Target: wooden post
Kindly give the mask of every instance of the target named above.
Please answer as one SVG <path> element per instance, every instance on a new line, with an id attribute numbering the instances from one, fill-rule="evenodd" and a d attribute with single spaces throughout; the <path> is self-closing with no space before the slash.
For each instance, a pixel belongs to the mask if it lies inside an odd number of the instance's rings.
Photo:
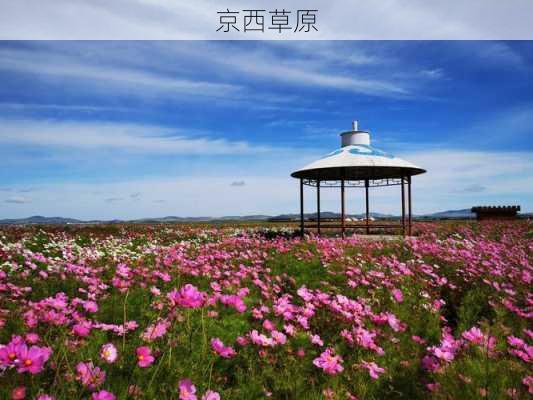
<path id="1" fill-rule="evenodd" d="M 369 228 L 369 181 L 367 178 L 365 181 L 365 194 L 366 222 L 366 234 L 368 235 L 370 231 Z"/>
<path id="2" fill-rule="evenodd" d="M 319 236 L 321 233 L 321 219 L 320 212 L 321 214 L 320 205 L 320 180 L 317 180 L 317 232 Z"/>
<path id="3" fill-rule="evenodd" d="M 303 179 L 300 179 L 300 234 L 303 239 L 304 233 L 304 190 Z"/>
<path id="4" fill-rule="evenodd" d="M 411 181 L 411 176 L 408 176 L 408 233 L 410 237 L 412 234 L 412 200 Z"/>
<path id="5" fill-rule="evenodd" d="M 343 239 L 345 235 L 345 183 L 344 179 L 345 178 L 341 179 L 341 232 Z"/>
<path id="6" fill-rule="evenodd" d="M 405 177 L 401 176 L 401 190 L 402 210 L 401 220 L 402 224 L 402 233 L 404 237 L 406 233 L 405 218 Z"/>

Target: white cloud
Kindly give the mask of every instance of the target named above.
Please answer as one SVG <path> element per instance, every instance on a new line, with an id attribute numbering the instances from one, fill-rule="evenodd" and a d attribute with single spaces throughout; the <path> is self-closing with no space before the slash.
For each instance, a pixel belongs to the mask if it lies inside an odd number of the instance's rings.
<path id="1" fill-rule="evenodd" d="M 90 81 L 90 86 L 85 87 L 90 90 L 99 89 L 109 91 L 111 86 L 114 90 L 123 90 L 132 91 L 137 95 L 146 95 L 152 92 L 164 92 L 173 94 L 216 97 L 222 98 L 231 94 L 237 94 L 241 88 L 236 85 L 198 80 L 181 79 L 166 75 L 123 67 L 117 67 L 106 65 L 93 65 L 73 57 L 69 57 L 49 51 L 0 49 L 0 69 L 35 74 L 41 77 L 52 76 L 61 80 L 74 79 L 79 83 Z"/>
<path id="2" fill-rule="evenodd" d="M 26 204 L 31 203 L 31 199 L 30 199 L 26 197 L 18 196 L 13 196 L 15 197 L 10 197 L 4 200 L 5 203 L 18 204 Z"/>
<path id="3" fill-rule="evenodd" d="M 384 61 L 375 56 L 369 56 L 359 51 L 355 48 L 346 46 L 340 47 L 334 42 L 319 43 L 315 42 L 308 44 L 301 42 L 279 43 L 267 43 L 259 48 L 240 48 L 236 46 L 224 46 L 211 43 L 200 43 L 193 47 L 169 46 L 170 51 L 182 52 L 199 57 L 208 53 L 213 63 L 241 74 L 246 74 L 256 78 L 265 79 L 286 84 L 308 87 L 330 88 L 343 91 L 388 97 L 397 97 L 409 95 L 409 90 L 401 84 L 384 77 L 375 76 L 355 70 L 345 71 L 340 71 L 339 66 L 345 67 L 349 66 L 355 67 Z M 278 54 L 280 47 L 284 47 L 286 51 L 292 51 L 290 56 Z M 346 58 L 339 54 L 341 52 L 347 53 Z"/>
<path id="4" fill-rule="evenodd" d="M 443 77 L 444 75 L 444 71 L 440 68 L 435 68 L 433 69 L 424 70 L 420 71 L 420 73 L 421 75 L 430 79 L 439 79 Z"/>
<path id="5" fill-rule="evenodd" d="M 254 154 L 271 152 L 271 148 L 267 146 L 255 146 L 243 141 L 232 141 L 220 138 L 222 134 L 210 136 L 206 134 L 198 137 L 198 132 L 193 132 L 197 135 L 192 137 L 183 129 L 149 125 L 96 122 L 84 122 L 21 120 L 2 120 L 0 126 L 0 143 L 4 144 L 34 146 L 49 148 L 71 148 L 88 150 L 111 149 L 118 151 L 130 151 L 139 153 L 174 154 Z"/>
<path id="6" fill-rule="evenodd" d="M 237 187 L 241 187 L 246 185 L 246 182 L 243 180 L 239 180 L 241 181 L 233 181 L 230 185 L 230 186 Z"/>

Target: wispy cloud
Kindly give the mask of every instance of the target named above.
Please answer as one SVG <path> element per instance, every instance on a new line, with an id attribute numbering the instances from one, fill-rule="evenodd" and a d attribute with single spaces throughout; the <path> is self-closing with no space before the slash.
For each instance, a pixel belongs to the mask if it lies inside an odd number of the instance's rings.
<path id="1" fill-rule="evenodd" d="M 487 190 L 487 187 L 482 185 L 476 184 L 472 184 L 467 186 L 461 191 L 468 193 L 479 193 Z"/>
<path id="2" fill-rule="evenodd" d="M 238 50 L 232 51 L 232 57 L 217 57 L 216 62 L 246 74 L 263 78 L 267 78 L 277 82 L 302 86 L 322 88 L 330 88 L 339 90 L 376 96 L 395 97 L 408 95 L 409 91 L 399 83 L 393 82 L 386 78 L 373 77 L 361 71 L 353 70 L 349 73 L 338 70 L 336 63 L 337 59 L 332 58 L 329 50 L 323 48 L 309 49 L 307 54 L 298 56 L 293 55 L 288 58 L 278 55 L 270 47 L 245 51 Z M 320 56 L 325 53 L 324 59 Z"/>
<path id="3" fill-rule="evenodd" d="M 444 72 L 443 69 L 439 68 L 435 68 L 433 69 L 429 69 L 420 71 L 420 74 L 425 77 L 431 79 L 439 79 L 443 77 L 444 76 Z"/>
<path id="4" fill-rule="evenodd" d="M 5 203 L 18 204 L 26 204 L 31 203 L 31 199 L 26 197 L 18 196 L 13 196 L 15 197 L 10 197 L 4 200 Z"/>
<path id="5" fill-rule="evenodd" d="M 217 97 L 221 98 L 241 90 L 240 86 L 232 84 L 203 81 L 199 79 L 190 80 L 145 70 L 107 65 L 94 65 L 90 62 L 84 62 L 76 57 L 56 53 L 49 50 L 16 50 L 4 48 L 0 50 L 0 70 L 4 70 L 29 73 L 42 77 L 50 76 L 55 78 L 76 80 L 79 84 L 83 83 L 90 84 L 86 89 L 102 89 L 107 91 L 111 88 L 118 90 L 134 91 L 137 96 L 149 94 L 154 91 L 159 93 L 163 92 L 186 95 Z"/>
<path id="6" fill-rule="evenodd" d="M 121 197 L 112 197 L 104 199 L 105 202 L 108 203 L 113 203 L 125 200 Z"/>
<path id="7" fill-rule="evenodd" d="M 243 180 L 239 180 L 241 181 L 233 181 L 230 185 L 230 186 L 237 187 L 241 187 L 246 185 L 246 182 Z"/>
<path id="8" fill-rule="evenodd" d="M 131 151 L 139 153 L 178 154 L 208 154 L 212 155 L 235 154 L 250 154 L 265 153 L 273 150 L 268 146 L 253 146 L 243 141 L 234 141 L 205 135 L 201 137 L 197 135 L 193 137 L 187 136 L 187 130 L 182 129 L 151 125 L 96 122 L 36 120 L 3 120 L 0 126 L 0 143 L 15 145 L 37 146 L 47 148 L 72 148 L 89 150 L 112 149 L 119 151 Z"/>

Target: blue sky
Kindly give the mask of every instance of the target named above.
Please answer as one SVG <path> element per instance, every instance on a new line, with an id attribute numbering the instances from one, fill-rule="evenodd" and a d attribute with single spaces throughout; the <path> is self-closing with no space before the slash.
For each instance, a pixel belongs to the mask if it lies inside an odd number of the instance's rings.
<path id="1" fill-rule="evenodd" d="M 298 211 L 298 184 L 289 173 L 339 146 L 339 133 L 350 128 L 351 120 L 357 119 L 361 128 L 371 130 L 373 145 L 427 168 L 428 173 L 414 178 L 414 213 L 421 213 L 486 204 L 521 204 L 523 211 L 533 211 L 533 42 L 411 41 L 276 41 L 14 42 L 2 41 L 0 51 L 0 218 L 21 217 L 37 214 L 89 218 L 131 218 L 172 215 L 190 216 L 211 215 L 273 214 Z M 397 213 L 400 205 L 397 187 L 372 192 L 373 211 Z M 362 211 L 362 192 L 350 192 L 348 212 Z M 325 193 L 323 210 L 338 210 L 338 192 Z M 307 211 L 314 211 L 314 203 L 308 203 Z"/>

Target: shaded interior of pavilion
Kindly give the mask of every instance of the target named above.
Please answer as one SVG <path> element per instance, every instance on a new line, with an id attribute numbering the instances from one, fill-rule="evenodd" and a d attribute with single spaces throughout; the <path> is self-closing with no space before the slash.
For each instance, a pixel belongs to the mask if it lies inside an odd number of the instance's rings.
<path id="1" fill-rule="evenodd" d="M 412 201 L 411 176 L 407 175 L 399 178 L 369 179 L 348 180 L 342 179 L 338 180 L 300 179 L 300 210 L 299 229 L 301 235 L 311 232 L 319 235 L 338 232 L 343 236 L 349 233 L 369 234 L 391 234 L 412 235 Z M 398 187 L 398 200 L 401 205 L 399 218 L 381 218 L 377 219 L 372 217 L 371 201 L 373 192 L 382 188 L 393 186 Z M 324 217 L 322 205 L 324 191 L 333 191 L 338 191 L 340 206 L 340 217 Z M 346 207 L 356 203 L 364 205 L 364 211 L 356 220 L 348 215 Z M 315 193 L 305 196 L 304 191 L 305 186 L 312 188 Z M 352 202 L 347 203 L 348 197 Z M 391 196 L 391 201 L 395 200 Z"/>

